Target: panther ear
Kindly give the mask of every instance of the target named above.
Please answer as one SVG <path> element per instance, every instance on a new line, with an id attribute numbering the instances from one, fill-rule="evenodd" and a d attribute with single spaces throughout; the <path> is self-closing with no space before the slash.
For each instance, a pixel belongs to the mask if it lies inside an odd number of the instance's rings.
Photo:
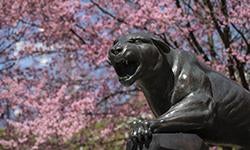
<path id="1" fill-rule="evenodd" d="M 154 44 L 159 50 L 161 52 L 165 53 L 169 53 L 170 49 L 171 46 L 167 43 L 166 43 L 161 39 L 157 37 L 153 37 L 152 40 Z"/>

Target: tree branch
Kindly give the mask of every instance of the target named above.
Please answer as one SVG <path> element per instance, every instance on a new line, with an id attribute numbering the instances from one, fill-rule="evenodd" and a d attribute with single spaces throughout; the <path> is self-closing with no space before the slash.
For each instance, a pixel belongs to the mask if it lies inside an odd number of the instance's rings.
<path id="1" fill-rule="evenodd" d="M 123 22 L 121 23 L 129 24 L 122 19 L 115 16 L 101 7 L 99 4 L 92 0 L 89 1 L 93 4 L 100 10 L 105 14 L 106 14 L 112 18 L 118 21 L 119 22 Z"/>
<path id="2" fill-rule="evenodd" d="M 5 64 L 0 64 L 4 66 L 3 68 L 0 68 L 0 74 L 3 70 L 7 70 L 11 68 L 15 65 L 15 62 L 11 61 L 13 62 L 8 62 L 10 61 L 3 63 Z"/>
<path id="3" fill-rule="evenodd" d="M 124 19 L 117 17 L 111 13 L 107 11 L 99 5 L 99 4 L 92 0 L 89 1 L 93 4 L 101 11 L 105 14 L 116 20 L 121 23 L 123 23 L 129 25 L 129 23 L 124 20 Z M 132 26 L 137 29 L 148 30 L 146 27 L 142 27 L 134 25 Z"/>
<path id="4" fill-rule="evenodd" d="M 71 28 L 70 31 L 80 40 L 82 44 L 86 44 L 85 40 L 78 34 L 77 34 L 75 30 Z"/>
<path id="5" fill-rule="evenodd" d="M 209 60 L 203 49 L 199 43 L 198 42 L 193 32 L 191 31 L 190 30 L 189 35 L 195 46 L 199 52 L 199 53 L 203 54 L 203 57 L 205 61 L 209 61 Z"/>
<path id="6" fill-rule="evenodd" d="M 233 58 L 236 63 L 236 67 L 239 73 L 239 75 L 242 86 L 248 90 L 249 90 L 248 84 L 245 77 L 244 70 L 244 64 L 240 62 L 237 58 L 238 57 L 233 56 Z M 226 25 L 224 29 L 224 34 L 225 42 L 227 43 L 225 43 L 229 48 L 230 44 L 230 29 L 228 25 Z M 227 20 L 228 18 L 227 4 L 226 0 L 221 0 L 221 10 L 224 15 L 226 18 Z M 236 31 L 238 32 L 237 29 Z"/>
<path id="7" fill-rule="evenodd" d="M 231 22 L 232 27 L 238 32 L 247 46 L 247 54 L 246 52 L 247 55 L 250 54 L 250 45 L 247 40 L 243 33 L 232 23 Z"/>
<path id="8" fill-rule="evenodd" d="M 215 25 L 215 27 L 217 31 L 218 32 L 220 37 L 223 42 L 223 43 L 227 49 L 229 47 L 228 44 L 225 43 L 227 43 L 225 39 L 224 40 L 224 36 L 223 32 L 220 27 L 218 22 L 217 21 L 216 16 L 215 18 L 213 7 L 210 1 L 211 0 L 205 0 L 205 5 L 206 3 L 209 9 L 210 13 L 210 14 Z"/>
<path id="9" fill-rule="evenodd" d="M 109 100 L 108 99 L 117 95 L 120 94 L 128 93 L 138 91 L 138 88 L 133 88 L 135 89 L 132 89 L 124 91 L 125 90 L 116 91 L 113 93 L 111 93 L 100 100 L 97 104 L 97 106 L 98 106 L 105 101 Z"/>
<path id="10" fill-rule="evenodd" d="M 192 40 L 193 45 L 192 43 L 191 45 L 195 46 L 199 53 L 202 54 L 205 61 L 209 61 L 208 57 L 205 53 L 203 49 L 197 40 L 193 32 L 191 31 L 189 31 L 189 36 L 191 40 L 190 43 Z M 176 4 L 177 8 L 181 9 L 181 4 L 179 0 L 176 0 Z M 191 25 L 189 21 L 186 25 L 187 28 L 191 28 Z"/>
<path id="11" fill-rule="evenodd" d="M 229 48 L 231 43 L 230 42 L 230 29 L 227 24 L 225 28 L 224 27 L 224 32 L 222 31 L 216 18 L 214 14 L 213 6 L 212 5 L 210 0 L 205 0 L 205 4 L 206 4 L 210 12 L 210 14 L 215 25 L 215 27 L 224 45 L 225 49 L 228 49 Z M 232 57 L 230 53 L 229 52 L 228 61 L 228 67 L 229 75 L 232 80 L 236 80 L 234 66 L 233 67 L 234 62 Z M 223 9 L 226 9 L 226 4 L 223 3 L 222 7 L 222 11 L 224 11 L 224 12 L 225 17 L 229 17 L 227 15 L 227 11 Z"/>
<path id="12" fill-rule="evenodd" d="M 240 80 L 242 85 L 245 89 L 249 90 L 249 86 L 244 73 L 244 63 L 241 63 L 235 56 L 233 57 L 236 62 L 236 67 L 239 73 Z"/>

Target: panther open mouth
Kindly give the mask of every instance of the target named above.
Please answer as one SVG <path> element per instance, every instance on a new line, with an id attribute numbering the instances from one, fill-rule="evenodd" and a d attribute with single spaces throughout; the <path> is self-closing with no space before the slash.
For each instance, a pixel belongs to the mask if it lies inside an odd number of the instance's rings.
<path id="1" fill-rule="evenodd" d="M 124 81 L 129 79 L 135 75 L 138 69 L 140 64 L 139 62 L 134 60 L 129 60 L 123 59 L 118 62 L 115 62 L 114 66 L 115 70 L 119 77 L 120 82 L 121 81 Z"/>

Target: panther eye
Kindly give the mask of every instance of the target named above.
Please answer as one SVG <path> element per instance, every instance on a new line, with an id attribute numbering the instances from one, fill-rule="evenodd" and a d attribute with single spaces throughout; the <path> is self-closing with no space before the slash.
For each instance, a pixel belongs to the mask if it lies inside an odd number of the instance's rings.
<path id="1" fill-rule="evenodd" d="M 119 40 L 115 40 L 113 43 L 114 46 L 118 41 Z"/>
<path id="2" fill-rule="evenodd" d="M 139 39 L 135 39 L 134 42 L 137 43 L 138 43 L 143 41 Z"/>
<path id="3" fill-rule="evenodd" d="M 127 42 L 134 43 L 141 43 L 143 41 L 140 39 L 131 39 Z"/>

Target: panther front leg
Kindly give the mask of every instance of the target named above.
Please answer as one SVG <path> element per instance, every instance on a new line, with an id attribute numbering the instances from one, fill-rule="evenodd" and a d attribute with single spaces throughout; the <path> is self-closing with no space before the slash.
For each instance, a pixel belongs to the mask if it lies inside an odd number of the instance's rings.
<path id="1" fill-rule="evenodd" d="M 208 126 L 213 123 L 213 122 L 215 115 L 215 104 L 211 96 L 202 93 L 194 92 L 195 93 L 191 93 L 179 102 L 173 106 L 165 113 L 155 120 L 150 124 L 150 128 L 152 132 L 186 132 L 195 129 L 199 129 Z"/>
<path id="2" fill-rule="evenodd" d="M 196 92 L 197 93 L 191 93 L 183 99 L 178 103 L 173 106 L 165 113 L 158 118 L 154 120 L 146 121 L 140 121 L 134 122 L 134 127 L 133 131 L 131 135 L 135 142 L 141 147 L 143 144 L 148 145 L 150 142 L 150 138 L 152 137 L 152 133 L 158 133 L 181 132 L 187 132 L 194 129 L 198 129 L 203 128 L 207 126 L 212 123 L 215 116 L 214 103 L 213 99 L 209 95 Z"/>

